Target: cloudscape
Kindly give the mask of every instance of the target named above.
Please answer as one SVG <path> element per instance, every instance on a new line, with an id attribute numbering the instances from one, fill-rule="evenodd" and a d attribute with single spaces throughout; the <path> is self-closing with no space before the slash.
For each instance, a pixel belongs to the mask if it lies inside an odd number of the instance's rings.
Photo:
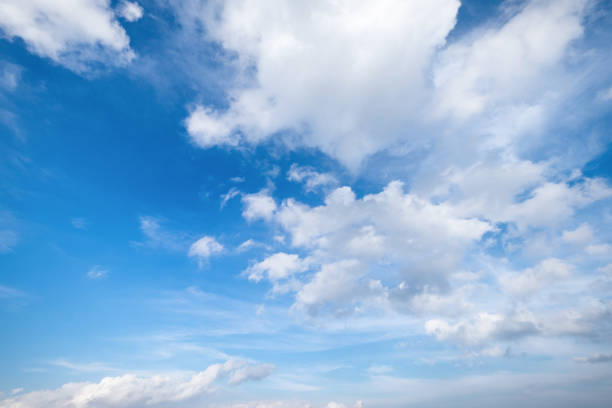
<path id="1" fill-rule="evenodd" d="M 192 408 L 609 407 L 612 399 L 612 2 L 603 0 L 0 0 L 0 408 Z"/>

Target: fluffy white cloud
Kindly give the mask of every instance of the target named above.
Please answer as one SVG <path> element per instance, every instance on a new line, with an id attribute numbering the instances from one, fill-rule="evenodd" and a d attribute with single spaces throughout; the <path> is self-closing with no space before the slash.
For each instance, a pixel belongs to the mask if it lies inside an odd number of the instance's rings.
<path id="1" fill-rule="evenodd" d="M 177 406 L 181 402 L 211 393 L 218 387 L 218 380 L 227 378 L 227 384 L 236 385 L 246 381 L 260 380 L 270 375 L 274 370 L 274 366 L 266 364 L 258 365 L 250 365 L 243 361 L 230 360 L 223 364 L 215 364 L 210 366 L 203 371 L 190 376 L 178 375 L 158 375 L 150 377 L 140 377 L 132 374 L 128 374 L 116 377 L 106 377 L 97 383 L 84 382 L 80 383 L 68 383 L 57 389 L 45 391 L 35 391 L 0 400 L 0 408 L 40 408 L 53 406 L 71 408 L 133 408 L 145 406 L 159 407 Z"/>
<path id="2" fill-rule="evenodd" d="M 392 283 L 388 276 L 403 277 L 406 297 L 414 295 L 426 287 L 445 288 L 447 277 L 456 271 L 465 251 L 481 238 L 485 232 L 492 230 L 492 225 L 479 219 L 456 216 L 452 207 L 445 204 L 434 204 L 415 195 L 404 192 L 402 182 L 391 182 L 381 193 L 368 195 L 358 199 L 349 187 L 339 187 L 326 196 L 324 204 L 313 207 L 288 199 L 277 208 L 274 200 L 266 206 L 269 220 L 280 226 L 291 238 L 291 246 L 308 252 L 308 262 L 314 273 L 299 276 L 301 284 L 291 286 L 297 291 L 294 308 L 314 315 L 324 310 L 342 313 L 359 309 L 359 305 L 371 302 L 385 302 L 387 290 L 385 286 Z M 272 281 L 287 277 L 289 271 L 303 270 L 305 266 L 296 255 L 278 254 L 249 269 L 250 278 L 257 280 L 265 275 Z M 435 300 L 419 299 L 422 309 L 432 308 Z M 272 259 L 279 269 L 272 269 Z M 394 271 L 390 276 L 385 270 Z"/>
<path id="3" fill-rule="evenodd" d="M 580 37 L 583 33 L 582 14 L 586 1 L 580 0 L 561 0 L 559 1 L 532 1 L 522 10 L 500 28 L 484 29 L 446 48 L 439 56 L 439 61 L 435 68 L 434 80 L 438 96 L 436 100 L 440 112 L 449 112 L 460 117 L 481 113 L 490 106 L 495 104 L 528 102 L 533 95 L 543 91 L 542 84 L 546 84 L 546 75 L 556 68 L 558 63 L 563 57 L 571 41 Z"/>
<path id="4" fill-rule="evenodd" d="M 125 19 L 125 20 L 129 22 L 133 22 L 138 20 L 142 18 L 143 14 L 143 9 L 137 2 L 124 1 L 120 3 L 117 9 L 118 15 Z"/>
<path id="5" fill-rule="evenodd" d="M 269 195 L 267 190 L 263 190 L 255 194 L 247 194 L 242 197 L 242 202 L 244 206 L 243 216 L 250 221 L 258 219 L 270 220 L 273 216 L 277 208 L 276 201 Z"/>
<path id="6" fill-rule="evenodd" d="M 211 256 L 222 252 L 224 248 L 214 237 L 210 236 L 203 236 L 191 245 L 188 252 L 189 257 L 197 257 L 200 264 L 201 264 L 205 261 Z"/>
<path id="7" fill-rule="evenodd" d="M 0 3 L 0 27 L 8 38 L 19 37 L 23 39 L 30 51 L 38 55 L 49 58 L 77 72 L 85 72 L 95 67 L 96 63 L 120 66 L 127 64 L 136 56 L 130 47 L 128 36 L 116 19 L 109 0 L 58 0 L 54 1 L 38 0 L 5 0 Z"/>
<path id="8" fill-rule="evenodd" d="M 446 36 L 454 26 L 459 4 L 458 0 L 401 1 L 397 0 L 371 1 L 315 1 L 305 5 L 285 0 L 272 0 L 267 2 L 251 1 L 209 2 L 204 23 L 212 39 L 237 56 L 239 68 L 256 73 L 254 77 L 242 82 L 249 85 L 230 90 L 230 107 L 224 111 L 198 106 L 187 121 L 187 128 L 195 143 L 205 147 L 217 144 L 236 145 L 241 139 L 254 144 L 279 131 L 291 131 L 300 133 L 304 145 L 317 147 L 355 169 L 365 156 L 388 146 L 402 136 L 402 132 L 419 109 L 427 79 L 424 72 L 437 48 L 444 45 Z"/>
<path id="9" fill-rule="evenodd" d="M 369 155 L 401 144 L 412 148 L 430 144 L 425 138 L 445 137 L 434 123 L 454 117 L 464 118 L 483 115 L 478 128 L 460 129 L 465 135 L 461 140 L 474 148 L 506 146 L 517 135 L 541 126 L 550 113 L 549 107 L 571 82 L 562 66 L 572 42 L 582 36 L 586 0 L 528 1 L 502 24 L 490 24 L 484 29 L 478 27 L 446 45 L 447 37 L 455 24 L 459 2 L 455 0 L 416 1 L 314 1 L 306 7 L 287 0 L 237 1 L 212 2 L 192 13 L 201 16 L 212 40 L 220 44 L 233 56 L 240 74 L 228 91 L 228 108 L 219 109 L 208 106 L 196 106 L 187 120 L 187 129 L 195 143 L 203 147 L 259 142 L 273 136 L 283 138 L 285 134 L 290 145 L 299 144 L 320 149 L 354 170 Z"/>
<path id="10" fill-rule="evenodd" d="M 279 252 L 268 257 L 262 261 L 255 264 L 250 267 L 246 271 L 249 279 L 258 282 L 265 276 L 269 281 L 276 281 L 286 279 L 296 273 L 302 272 L 308 267 L 308 263 L 301 259 L 298 255 Z"/>

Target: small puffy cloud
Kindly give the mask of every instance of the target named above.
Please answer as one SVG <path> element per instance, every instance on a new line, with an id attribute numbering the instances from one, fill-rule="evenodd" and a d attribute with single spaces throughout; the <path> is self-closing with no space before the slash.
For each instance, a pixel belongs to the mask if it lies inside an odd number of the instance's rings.
<path id="1" fill-rule="evenodd" d="M 204 148 L 208 148 L 213 146 L 222 145 L 236 146 L 239 140 L 238 137 L 231 133 L 231 129 L 230 125 L 219 119 L 220 115 L 210 109 L 198 106 L 191 112 L 185 123 L 188 132 L 194 142 L 199 146 Z"/>
<path id="2" fill-rule="evenodd" d="M 499 280 L 501 285 L 504 290 L 514 295 L 525 296 L 532 294 L 543 288 L 569 278 L 575 266 L 559 259 L 551 258 L 541 262 L 533 268 L 528 268 L 518 273 L 510 273 L 501 275 Z"/>
<path id="3" fill-rule="evenodd" d="M 320 173 L 309 167 L 300 166 L 294 163 L 291 166 L 287 174 L 287 180 L 303 183 L 307 191 L 313 191 L 321 187 L 335 185 L 339 182 L 337 180 L 331 173 Z"/>
<path id="4" fill-rule="evenodd" d="M 116 66 L 127 65 L 136 56 L 129 45 L 129 37 L 117 21 L 108 0 L 86 0 L 56 1 L 34 0 L 5 0 L 0 5 L 0 28 L 8 38 L 21 37 L 30 51 L 40 56 L 49 58 L 76 72 L 82 73 L 95 69 L 98 64 Z"/>
<path id="5" fill-rule="evenodd" d="M 225 249 L 214 237 L 210 236 L 203 236 L 191 245 L 188 252 L 189 257 L 197 257 L 200 263 L 206 260 L 213 255 L 220 253 Z"/>
<path id="6" fill-rule="evenodd" d="M 93 267 L 87 272 L 87 277 L 94 280 L 100 279 L 106 277 L 108 274 L 108 270 L 102 268 L 98 265 L 97 265 Z"/>
<path id="7" fill-rule="evenodd" d="M 304 271 L 308 268 L 308 262 L 300 258 L 298 255 L 279 252 L 268 257 L 262 261 L 250 266 L 245 272 L 249 279 L 257 282 L 264 278 L 264 277 L 270 281 L 273 282 L 280 280 L 286 279 L 297 273 Z"/>
<path id="8" fill-rule="evenodd" d="M 273 198 L 269 195 L 267 190 L 263 190 L 255 194 L 247 194 L 242 197 L 242 202 L 244 206 L 243 215 L 248 221 L 251 221 L 259 219 L 270 220 L 276 211 L 277 207 L 276 203 Z"/>
<path id="9" fill-rule="evenodd" d="M 122 1 L 117 8 L 117 14 L 124 19 L 129 22 L 134 22 L 142 18 L 143 14 L 143 9 L 138 3 L 134 2 L 126 1 Z"/>
<path id="10" fill-rule="evenodd" d="M 269 376 L 274 370 L 274 366 L 267 364 L 255 365 L 236 360 L 230 360 L 225 363 L 212 365 L 202 371 L 189 376 L 178 374 L 168 374 L 143 377 L 130 374 L 114 377 L 105 377 L 99 382 L 68 383 L 54 390 L 29 392 L 10 397 L 0 401 L 0 408 L 24 407 L 31 408 L 45 408 L 53 406 L 60 406 L 68 408 L 95 408 L 99 407 L 114 408 L 137 408 L 145 406 L 160 407 L 180 406 L 183 402 L 212 393 L 218 388 L 220 380 L 226 379 L 228 385 L 237 385 L 246 381 L 257 381 Z"/>

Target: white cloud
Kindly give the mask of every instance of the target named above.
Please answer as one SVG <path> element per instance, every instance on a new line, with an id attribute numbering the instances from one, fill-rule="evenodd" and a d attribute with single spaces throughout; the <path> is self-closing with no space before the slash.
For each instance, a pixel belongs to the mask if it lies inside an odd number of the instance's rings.
<path id="1" fill-rule="evenodd" d="M 136 2 L 122 1 L 117 9 L 117 14 L 124 19 L 129 22 L 134 22 L 142 18 L 143 14 L 143 8 Z"/>
<path id="2" fill-rule="evenodd" d="M 250 266 L 245 272 L 250 280 L 258 282 L 265 277 L 267 279 L 272 282 L 286 279 L 297 273 L 301 272 L 307 269 L 308 265 L 307 261 L 301 259 L 298 255 L 279 252 L 268 257 L 262 261 Z"/>
<path id="3" fill-rule="evenodd" d="M 191 245 L 187 254 L 191 257 L 197 257 L 200 263 L 206 260 L 211 256 L 222 252 L 224 248 L 214 237 L 208 236 L 203 236 Z"/>
<path id="4" fill-rule="evenodd" d="M 197 105 L 187 120 L 187 129 L 194 142 L 205 148 L 215 145 L 235 146 L 242 143 L 258 143 L 271 137 L 287 141 L 289 146 L 301 145 L 318 148 L 355 171 L 366 157 L 386 149 L 397 150 L 400 143 L 409 150 L 430 145 L 430 139 L 447 138 L 437 125 L 450 118 L 480 117 L 481 123 L 473 128 L 451 130 L 469 134 L 458 137 L 474 151 L 487 147 L 506 147 L 516 136 L 543 127 L 565 91 L 574 86 L 564 66 L 573 41 L 581 38 L 586 0 L 528 1 L 502 23 L 487 24 L 485 28 L 477 27 L 446 45 L 447 37 L 455 25 L 459 2 L 454 0 L 416 1 L 318 1 L 306 7 L 286 0 L 271 0 L 264 3 L 236 1 L 210 2 L 196 13 L 208 29 L 210 39 L 222 45 L 234 58 L 236 68 L 240 73 L 227 91 L 229 106 L 226 110 Z"/>
<path id="5" fill-rule="evenodd" d="M 136 56 L 129 46 L 129 39 L 125 31 L 117 21 L 108 0 L 67 0 L 57 1 L 35 0 L 7 0 L 0 3 L 0 27 L 6 36 L 10 38 L 19 37 L 23 39 L 31 52 L 51 59 L 77 72 L 86 72 L 94 68 L 99 64 L 122 66 L 127 64 Z"/>
<path id="6" fill-rule="evenodd" d="M 258 193 L 243 195 L 242 200 L 244 207 L 243 215 L 247 220 L 251 221 L 259 219 L 270 220 L 273 216 L 277 208 L 276 204 L 273 198 L 269 195 L 267 190 L 263 190 Z"/>
<path id="7" fill-rule="evenodd" d="M 546 84 L 546 75 L 556 68 L 558 63 L 564 56 L 570 42 L 580 37 L 584 31 L 581 25 L 582 14 L 586 1 L 578 0 L 561 0 L 559 1 L 532 1 L 500 28 L 479 30 L 445 49 L 439 56 L 439 61 L 435 68 L 434 81 L 438 92 L 437 102 L 439 111 L 443 113 L 449 112 L 460 117 L 465 117 L 482 112 L 490 106 L 497 104 L 523 102 L 538 92 L 542 92 L 542 83 Z"/>
<path id="8" fill-rule="evenodd" d="M 337 179 L 330 173 L 320 173 L 309 167 L 300 166 L 294 163 L 291 166 L 287 174 L 287 180 L 298 182 L 303 182 L 307 191 L 314 191 L 316 188 L 338 184 Z"/>
<path id="9" fill-rule="evenodd" d="M 415 295 L 426 286 L 445 288 L 448 276 L 456 270 L 466 250 L 493 227 L 488 223 L 474 218 L 465 218 L 454 215 L 452 207 L 445 204 L 433 204 L 414 195 L 403 192 L 402 183 L 392 182 L 382 192 L 357 199 L 350 187 L 340 187 L 328 194 L 323 205 L 311 207 L 291 199 L 285 201 L 277 208 L 271 197 L 265 195 L 268 211 L 264 212 L 269 220 L 279 225 L 291 237 L 291 246 L 308 251 L 308 263 L 316 273 L 297 276 L 300 281 L 286 288 L 297 291 L 294 308 L 312 315 L 323 309 L 335 313 L 357 310 L 363 304 L 384 302 L 387 284 L 384 270 L 393 270 L 396 275 L 404 278 L 410 289 L 403 298 Z M 305 268 L 297 256 L 285 254 L 273 258 L 281 267 L 268 279 L 273 280 Z M 248 271 L 252 279 L 257 280 L 270 273 L 272 267 L 267 260 Z M 431 309 L 436 302 L 431 292 L 429 298 L 418 299 L 420 310 Z M 441 308 L 445 301 L 443 296 L 435 299 Z"/>
<path id="10" fill-rule="evenodd" d="M 318 315 L 325 306 L 332 306 L 334 314 L 352 313 L 355 306 L 372 292 L 382 288 L 359 282 L 366 272 L 361 264 L 355 260 L 344 260 L 337 262 L 323 265 L 310 282 L 306 283 L 296 294 L 294 308 L 314 316 Z"/>
<path id="11" fill-rule="evenodd" d="M 274 366 L 265 364 L 259 365 L 250 365 L 243 361 L 230 360 L 223 364 L 215 364 L 210 366 L 203 371 L 190 376 L 180 375 L 157 375 L 149 377 L 141 377 L 131 374 L 114 377 L 106 377 L 97 383 L 86 382 L 78 383 L 68 383 L 57 389 L 46 391 L 35 391 L 14 396 L 0 401 L 0 408 L 13 408 L 17 407 L 32 408 L 59 406 L 70 408 L 134 408 L 146 406 L 159 407 L 179 406 L 181 402 L 207 395 L 215 391 L 219 386 L 218 381 L 226 378 L 229 385 L 237 385 L 243 382 L 260 380 L 270 375 L 274 370 Z"/>
<path id="12" fill-rule="evenodd" d="M 241 194 L 241 193 L 237 188 L 233 187 L 226 193 L 221 196 L 222 200 L 220 206 L 223 209 L 228 202 L 228 201 L 237 196 Z"/>
<path id="13" fill-rule="evenodd" d="M 553 285 L 558 282 L 569 278 L 574 266 L 559 259 L 552 258 L 544 260 L 534 267 L 525 269 L 518 274 L 513 273 L 503 274 L 499 278 L 502 288 L 513 295 L 526 296 L 537 292 L 539 289 Z"/>
<path id="14" fill-rule="evenodd" d="M 272 0 L 264 3 L 236 1 L 209 2 L 204 23 L 212 39 L 238 56 L 237 67 L 255 73 L 253 80 L 239 81 L 250 85 L 229 90 L 230 104 L 228 111 L 220 111 L 201 106 L 196 107 L 187 120 L 187 128 L 195 143 L 205 147 L 219 144 L 236 145 L 242 141 L 256 143 L 279 131 L 287 130 L 299 132 L 304 145 L 317 147 L 340 160 L 351 168 L 356 168 L 364 157 L 388 146 L 399 138 L 418 112 L 426 84 L 425 69 L 436 49 L 444 45 L 446 36 L 454 26 L 459 3 L 455 0 L 411 1 L 388 0 L 375 2 L 365 1 L 317 1 L 307 6 L 286 0 Z"/>
<path id="15" fill-rule="evenodd" d="M 435 335 L 437 339 L 454 341 L 467 346 L 477 346 L 485 344 L 493 340 L 502 340 L 515 339 L 531 335 L 537 334 L 539 330 L 537 323 L 533 314 L 526 310 L 517 310 L 508 316 L 497 313 L 480 312 L 470 319 L 461 320 L 454 324 L 448 322 L 440 319 L 436 319 L 428 320 L 425 324 L 425 329 L 428 334 Z"/>
<path id="16" fill-rule="evenodd" d="M 561 237 L 562 241 L 574 245 L 583 245 L 591 242 L 594 238 L 593 230 L 586 222 L 578 227 L 574 230 L 568 230 L 564 231 Z"/>
<path id="17" fill-rule="evenodd" d="M 612 256 L 612 245 L 610 244 L 605 243 L 601 244 L 598 244 L 590 245 L 585 248 L 586 253 L 590 255 L 599 256 Z"/>
<path id="18" fill-rule="evenodd" d="M 108 274 L 108 270 L 104 269 L 103 269 L 98 265 L 96 265 L 90 269 L 87 273 L 87 277 L 94 280 L 103 278 L 107 276 Z"/>

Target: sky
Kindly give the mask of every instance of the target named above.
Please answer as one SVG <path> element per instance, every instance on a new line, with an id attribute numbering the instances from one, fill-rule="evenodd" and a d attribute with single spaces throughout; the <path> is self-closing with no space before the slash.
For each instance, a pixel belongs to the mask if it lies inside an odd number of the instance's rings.
<path id="1" fill-rule="evenodd" d="M 535 407 L 607 407 L 612 396 L 612 3 L 604 0 L 313 0 L 308 2 L 285 0 L 0 0 L 0 408 L 256 408 Z"/>

